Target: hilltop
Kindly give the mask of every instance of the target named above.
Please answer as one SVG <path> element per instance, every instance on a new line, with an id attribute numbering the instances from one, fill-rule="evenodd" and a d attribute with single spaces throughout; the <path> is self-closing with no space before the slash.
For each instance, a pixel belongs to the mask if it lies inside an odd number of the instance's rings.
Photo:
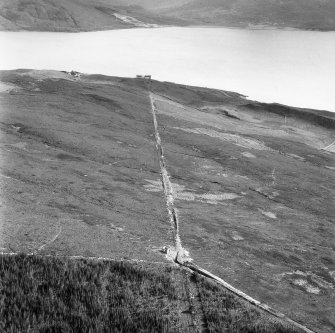
<path id="1" fill-rule="evenodd" d="M 116 0 L 60 0 L 55 2 L 48 0 L 0 0 L 0 30 L 67 31 L 71 32 L 115 29 L 139 27 L 154 27 L 158 25 L 172 25 L 176 26 L 205 25 L 253 28 L 290 28 L 320 30 L 328 31 L 335 30 L 335 3 L 331 0 L 215 0 L 184 0 L 180 1 L 148 0 L 130 0 L 126 1 Z"/>
<path id="2" fill-rule="evenodd" d="M 1 134 L 1 158 L 0 183 L 2 194 L 0 212 L 2 219 L 0 246 L 5 253 L 18 252 L 48 255 L 96 257 L 169 263 L 175 249 L 175 226 L 169 222 L 161 179 L 161 161 L 157 152 L 151 98 L 157 111 L 157 126 L 179 218 L 178 231 L 182 245 L 196 264 L 215 274 L 251 296 L 277 309 L 293 319 L 317 331 L 332 332 L 335 326 L 334 309 L 334 199 L 335 192 L 334 113 L 249 101 L 238 93 L 182 85 L 152 80 L 150 97 L 146 82 L 142 79 L 112 77 L 100 75 L 22 69 L 0 72 Z"/>

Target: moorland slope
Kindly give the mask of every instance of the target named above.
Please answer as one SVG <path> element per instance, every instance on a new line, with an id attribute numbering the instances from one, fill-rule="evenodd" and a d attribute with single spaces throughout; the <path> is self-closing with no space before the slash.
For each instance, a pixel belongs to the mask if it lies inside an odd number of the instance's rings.
<path id="1" fill-rule="evenodd" d="M 182 244 L 196 264 L 212 272 L 238 288 L 311 328 L 321 332 L 332 332 L 335 326 L 334 309 L 335 268 L 334 255 L 334 205 L 335 185 L 334 113 L 253 102 L 236 93 L 174 84 L 165 82 L 152 81 L 152 96 L 157 114 L 158 129 L 179 215 L 179 233 Z M 174 246 L 173 230 L 168 220 L 161 181 L 159 157 L 155 145 L 155 133 L 147 84 L 143 80 L 93 75 L 74 76 L 66 72 L 25 70 L 0 72 L 1 132 L 1 161 L 0 184 L 2 193 L 0 211 L 2 218 L 0 245 L 3 252 L 12 252 L 141 260 L 164 262 Z"/>

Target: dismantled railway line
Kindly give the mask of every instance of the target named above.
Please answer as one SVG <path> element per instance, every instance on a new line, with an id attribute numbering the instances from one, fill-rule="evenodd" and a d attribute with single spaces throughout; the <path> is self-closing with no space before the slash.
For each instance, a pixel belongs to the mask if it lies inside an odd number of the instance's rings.
<path id="1" fill-rule="evenodd" d="M 171 183 L 164 155 L 164 151 L 159 131 L 157 116 L 157 107 L 156 109 L 154 94 L 152 90 L 152 86 L 151 77 L 144 79 L 147 85 L 153 119 L 154 129 L 155 133 L 156 147 L 160 163 L 160 171 L 162 184 L 170 223 L 173 229 L 175 245 L 174 243 L 174 249 L 169 249 L 167 255 L 168 259 L 171 259 L 180 266 L 185 267 L 207 278 L 209 278 L 215 281 L 230 291 L 257 307 L 278 318 L 283 320 L 307 333 L 315 333 L 315 332 L 293 320 L 289 318 L 284 314 L 257 300 L 246 294 L 242 291 L 234 287 L 222 279 L 215 275 L 197 266 L 188 255 L 188 251 L 183 248 L 179 232 L 179 221 L 177 209 L 174 206 L 174 195 L 172 183 Z"/>

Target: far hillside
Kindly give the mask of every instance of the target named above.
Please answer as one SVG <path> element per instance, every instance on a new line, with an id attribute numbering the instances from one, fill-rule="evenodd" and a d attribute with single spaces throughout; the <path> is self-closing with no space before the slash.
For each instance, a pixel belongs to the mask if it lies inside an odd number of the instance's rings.
<path id="1" fill-rule="evenodd" d="M 43 0 L 0 0 L 0 30 L 8 30 L 15 31 L 20 30 L 43 31 L 57 31 L 72 32 L 120 29 L 138 27 L 151 27 L 152 24 L 157 24 L 180 25 L 182 21 L 165 17 L 163 18 L 157 13 L 154 14 L 140 6 L 127 4 L 122 1 L 114 0 L 110 1 L 100 0 L 96 1 L 90 0 L 59 0 L 55 1 Z"/>
<path id="2" fill-rule="evenodd" d="M 137 0 L 122 1 L 118 0 L 60 0 L 56 1 L 44 0 L 0 0 L 0 30 L 69 31 L 87 31 L 117 29 L 139 27 L 153 27 L 157 25 L 171 25 L 175 26 L 202 25 L 262 28 L 292 28 L 328 31 L 335 30 L 335 2 L 331 0 L 216 0 L 175 0 L 171 1 Z"/>
<path id="3" fill-rule="evenodd" d="M 302 29 L 325 30 L 334 30 L 335 24 L 335 2 L 331 0 L 232 0 L 192 0 L 187 3 L 176 8 L 165 9 L 164 13 L 174 17 L 191 20 L 194 24 L 201 24 L 231 26 L 242 27 L 253 27 L 257 26 L 285 28 L 286 27 Z"/>

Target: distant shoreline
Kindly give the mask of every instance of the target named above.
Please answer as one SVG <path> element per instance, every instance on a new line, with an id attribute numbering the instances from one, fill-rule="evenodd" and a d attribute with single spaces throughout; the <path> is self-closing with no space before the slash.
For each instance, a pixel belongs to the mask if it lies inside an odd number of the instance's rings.
<path id="1" fill-rule="evenodd" d="M 290 27 L 286 27 L 266 26 L 262 25 L 242 26 L 235 26 L 215 25 L 192 24 L 188 25 L 159 25 L 156 27 L 147 27 L 127 26 L 120 28 L 114 28 L 110 26 L 106 27 L 101 27 L 94 29 L 79 29 L 63 28 L 50 30 L 38 29 L 6 29 L 0 28 L 0 32 L 44 32 L 71 33 L 95 32 L 104 31 L 125 30 L 136 29 L 150 29 L 173 28 L 211 28 L 209 29 L 218 28 L 232 29 L 249 30 L 261 30 L 265 31 L 268 30 L 281 31 L 285 31 L 324 32 L 335 32 L 335 30 L 315 29 L 306 29 Z"/>
<path id="2" fill-rule="evenodd" d="M 302 31 L 321 32 L 335 32 L 335 28 L 334 30 L 328 29 L 314 29 L 289 27 L 285 27 L 266 25 L 260 25 L 240 26 L 234 26 L 214 25 L 189 25 L 184 27 L 191 27 L 212 28 L 221 28 L 234 29 L 255 30 L 271 30 L 282 31 L 280 30 L 287 31 Z"/>

